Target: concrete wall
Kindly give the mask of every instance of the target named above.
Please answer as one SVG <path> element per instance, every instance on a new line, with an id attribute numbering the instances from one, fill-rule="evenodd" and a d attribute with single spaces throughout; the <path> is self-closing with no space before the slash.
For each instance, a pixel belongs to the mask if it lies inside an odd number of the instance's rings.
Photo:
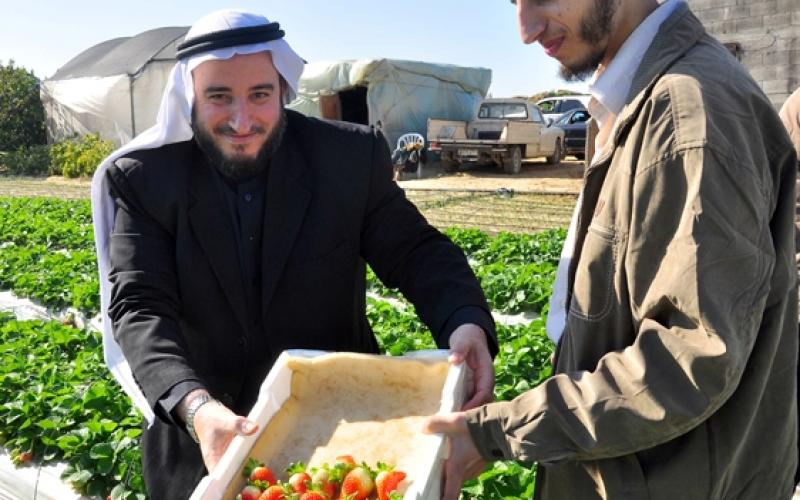
<path id="1" fill-rule="evenodd" d="M 688 0 L 688 4 L 710 33 L 723 43 L 737 43 L 741 46 L 740 59 L 778 109 L 790 94 L 800 85 L 800 0 Z"/>

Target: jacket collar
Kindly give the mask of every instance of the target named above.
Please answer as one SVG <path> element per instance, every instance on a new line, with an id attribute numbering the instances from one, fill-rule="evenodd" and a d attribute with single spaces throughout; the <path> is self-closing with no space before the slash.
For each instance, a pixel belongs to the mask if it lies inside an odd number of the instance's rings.
<path id="1" fill-rule="evenodd" d="M 611 138 L 602 152 L 598 155 L 596 163 L 603 163 L 609 159 L 622 136 L 639 113 L 641 107 L 649 95 L 659 78 L 665 74 L 672 65 L 692 48 L 706 33 L 701 23 L 690 10 L 686 3 L 681 3 L 661 25 L 657 34 L 643 57 L 638 69 L 634 75 L 625 105 L 620 112 Z"/>

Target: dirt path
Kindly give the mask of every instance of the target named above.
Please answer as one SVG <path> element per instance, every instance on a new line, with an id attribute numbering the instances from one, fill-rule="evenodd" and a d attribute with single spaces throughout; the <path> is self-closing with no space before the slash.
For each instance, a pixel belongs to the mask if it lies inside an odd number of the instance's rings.
<path id="1" fill-rule="evenodd" d="M 549 165 L 540 160 L 524 161 L 522 170 L 519 174 L 512 176 L 503 173 L 494 167 L 479 167 L 464 171 L 453 173 L 443 172 L 437 163 L 423 168 L 423 179 L 416 179 L 413 174 L 405 174 L 399 183 L 405 190 L 424 189 L 482 189 L 493 190 L 505 188 L 520 192 L 544 192 L 577 194 L 582 187 L 583 163 L 570 157 L 557 166 Z"/>
<path id="2" fill-rule="evenodd" d="M 570 158 L 558 166 L 548 165 L 539 160 L 524 162 L 520 174 L 513 176 L 506 175 L 492 167 L 482 167 L 454 173 L 443 172 L 437 162 L 423 168 L 423 178 L 417 180 L 413 174 L 405 174 L 399 183 L 405 190 L 426 189 L 471 190 L 495 190 L 503 188 L 522 193 L 529 192 L 543 192 L 577 194 L 581 188 L 583 169 L 581 163 Z M 86 179 L 68 179 L 60 177 L 41 178 L 33 177 L 10 177 L 0 176 L 0 196 L 43 196 L 65 198 L 88 198 L 90 193 L 90 181 Z"/>
<path id="3" fill-rule="evenodd" d="M 81 199 L 90 197 L 90 181 L 86 179 L 68 179 L 60 177 L 45 178 L 41 177 L 14 177 L 0 176 L 0 197 L 51 197 L 67 199 Z"/>

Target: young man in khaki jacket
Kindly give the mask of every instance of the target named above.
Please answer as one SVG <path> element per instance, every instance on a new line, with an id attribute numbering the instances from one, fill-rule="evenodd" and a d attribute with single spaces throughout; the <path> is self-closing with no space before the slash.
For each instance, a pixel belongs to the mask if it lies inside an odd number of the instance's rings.
<path id="1" fill-rule="evenodd" d="M 788 499 L 792 496 L 797 458 L 797 274 L 794 263 L 795 153 L 772 104 L 737 61 L 708 34 L 684 2 L 648 0 L 516 0 L 522 41 L 539 44 L 561 63 L 564 76 L 577 79 L 592 74 L 590 110 L 599 123 L 595 153 L 585 175 L 585 183 L 551 303 L 548 333 L 557 340 L 554 377 L 513 401 L 493 403 L 465 412 L 433 417 L 426 429 L 449 434 L 451 444 L 444 498 L 455 499 L 463 479 L 479 472 L 488 460 L 509 459 L 539 462 L 535 497 L 549 499 Z"/>

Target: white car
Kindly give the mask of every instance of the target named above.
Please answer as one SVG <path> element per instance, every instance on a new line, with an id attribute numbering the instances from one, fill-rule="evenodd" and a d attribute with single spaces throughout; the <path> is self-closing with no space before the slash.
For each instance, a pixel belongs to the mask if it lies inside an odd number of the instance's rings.
<path id="1" fill-rule="evenodd" d="M 587 108 L 591 96 L 587 95 L 579 95 L 569 95 L 544 98 L 536 103 L 541 110 L 545 119 L 549 123 L 554 122 L 564 114 L 574 109 Z"/>

